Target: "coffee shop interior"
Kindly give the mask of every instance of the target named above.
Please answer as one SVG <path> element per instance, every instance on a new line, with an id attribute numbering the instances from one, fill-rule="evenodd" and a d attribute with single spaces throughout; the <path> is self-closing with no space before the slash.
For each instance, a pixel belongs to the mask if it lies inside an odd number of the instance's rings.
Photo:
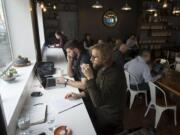
<path id="1" fill-rule="evenodd" d="M 0 135 L 180 135 L 180 24 L 180 0 L 17 0 L 0 0 Z"/>

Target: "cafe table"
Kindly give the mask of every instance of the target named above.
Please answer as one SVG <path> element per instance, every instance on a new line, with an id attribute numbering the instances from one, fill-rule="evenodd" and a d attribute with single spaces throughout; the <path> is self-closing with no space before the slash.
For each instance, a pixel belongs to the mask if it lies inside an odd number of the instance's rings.
<path id="1" fill-rule="evenodd" d="M 160 79 L 156 81 L 157 84 L 165 90 L 165 91 L 170 92 L 177 96 L 180 96 L 180 72 L 179 72 L 172 70 L 168 70 Z"/>

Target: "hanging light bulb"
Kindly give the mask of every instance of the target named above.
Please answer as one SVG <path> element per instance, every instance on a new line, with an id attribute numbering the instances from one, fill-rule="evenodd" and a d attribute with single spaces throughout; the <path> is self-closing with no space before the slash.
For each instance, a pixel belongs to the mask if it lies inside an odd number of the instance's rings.
<path id="1" fill-rule="evenodd" d="M 177 15 L 179 16 L 180 14 L 180 2 L 176 1 L 178 2 L 175 2 L 173 7 L 172 14 Z"/>
<path id="2" fill-rule="evenodd" d="M 163 8 L 167 8 L 168 6 L 167 2 L 166 4 L 165 2 L 163 5 Z"/>
<path id="3" fill-rule="evenodd" d="M 168 6 L 167 0 L 165 0 L 162 7 L 165 8 L 169 7 Z"/>
<path id="4" fill-rule="evenodd" d="M 57 7 L 56 6 L 55 4 L 53 7 L 53 8 L 55 11 Z"/>
<path id="5" fill-rule="evenodd" d="M 41 9 L 44 9 L 44 4 L 42 2 L 40 5 Z"/>
<path id="6" fill-rule="evenodd" d="M 172 14 L 174 14 L 175 16 L 176 13 L 174 9 L 172 12 Z"/>
<path id="7" fill-rule="evenodd" d="M 128 4 L 127 2 L 121 9 L 125 11 L 128 11 L 133 9 L 128 5 Z"/>
<path id="8" fill-rule="evenodd" d="M 153 2 L 149 2 L 147 6 L 147 7 L 146 11 L 152 13 L 157 11 L 157 3 Z"/>
<path id="9" fill-rule="evenodd" d="M 43 9 L 43 12 L 46 12 L 47 10 L 47 8 L 45 6 Z"/>
<path id="10" fill-rule="evenodd" d="M 95 4 L 92 5 L 92 8 L 94 8 L 98 9 L 103 8 L 103 5 L 98 2 L 100 1 L 97 0 Z"/>
<path id="11" fill-rule="evenodd" d="M 156 11 L 154 14 L 154 17 L 157 17 L 158 15 L 158 13 Z"/>
<path id="12" fill-rule="evenodd" d="M 176 15 L 180 14 L 180 8 L 176 7 L 174 7 L 172 12 L 175 16 Z"/>
<path id="13" fill-rule="evenodd" d="M 126 1 L 125 5 L 120 9 L 126 11 L 132 10 L 132 8 L 128 5 L 127 0 Z"/>
<path id="14" fill-rule="evenodd" d="M 153 5 L 152 3 L 150 7 L 151 8 L 146 9 L 146 11 L 150 12 L 153 13 L 151 12 L 156 12 L 157 10 Z"/>
<path id="15" fill-rule="evenodd" d="M 160 2 L 162 0 L 157 0 L 157 2 Z"/>

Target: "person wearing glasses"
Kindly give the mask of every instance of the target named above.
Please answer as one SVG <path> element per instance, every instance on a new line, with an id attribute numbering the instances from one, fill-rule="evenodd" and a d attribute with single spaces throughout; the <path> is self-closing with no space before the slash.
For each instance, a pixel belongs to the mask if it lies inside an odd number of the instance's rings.
<path id="1" fill-rule="evenodd" d="M 84 76 L 81 70 L 81 67 L 79 67 L 83 64 L 90 64 L 90 59 L 89 54 L 85 51 L 84 51 L 80 42 L 76 40 L 70 40 L 65 44 L 64 49 L 66 50 L 67 56 L 68 65 L 67 68 L 67 72 L 69 77 L 73 77 L 74 79 L 75 80 L 70 80 L 63 77 L 58 78 L 56 81 L 57 83 L 62 84 L 69 85 L 76 88 L 83 90 L 86 89 L 86 83 L 87 79 Z"/>
<path id="2" fill-rule="evenodd" d="M 91 61 L 93 66 L 93 69 L 91 67 L 89 64 L 84 64 L 80 67 L 82 68 L 82 72 L 87 80 L 86 84 L 87 86 L 86 90 L 84 92 L 79 94 L 75 93 L 71 93 L 67 94 L 65 98 L 70 99 L 76 99 L 81 98 L 85 96 L 89 96 L 93 104 L 95 116 L 94 122 L 98 134 L 103 135 L 109 135 L 121 132 L 123 129 L 123 117 L 126 101 L 126 87 L 127 89 L 125 75 L 123 69 L 120 70 L 118 66 L 113 62 L 112 56 L 113 52 L 113 48 L 109 45 L 103 44 L 96 44 L 90 48 L 91 57 Z M 93 70 L 97 71 L 96 77 L 93 73 Z"/>

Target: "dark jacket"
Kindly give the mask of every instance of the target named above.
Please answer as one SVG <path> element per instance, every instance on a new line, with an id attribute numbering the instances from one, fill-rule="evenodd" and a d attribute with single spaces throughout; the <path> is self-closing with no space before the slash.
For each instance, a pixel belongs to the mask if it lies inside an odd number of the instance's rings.
<path id="1" fill-rule="evenodd" d="M 73 76 L 76 81 L 80 81 L 82 77 L 83 78 L 84 77 L 83 73 L 81 71 L 81 65 L 84 64 L 91 64 L 90 59 L 90 58 L 89 54 L 83 51 L 81 51 L 79 58 L 75 57 L 73 59 L 72 69 L 73 71 Z"/>
<path id="2" fill-rule="evenodd" d="M 116 64 L 120 67 L 124 68 L 125 60 L 125 58 L 121 51 L 117 50 L 115 51 L 114 51 L 113 55 L 113 59 Z"/>
<path id="3" fill-rule="evenodd" d="M 88 48 L 92 46 L 94 42 L 93 41 L 91 38 L 90 40 L 84 39 L 83 41 L 83 45 L 85 42 L 86 47 L 88 47 Z"/>
<path id="4" fill-rule="evenodd" d="M 114 64 L 109 67 L 105 69 L 101 69 L 98 71 L 96 79 L 94 79 L 87 81 L 87 91 L 91 99 L 93 104 L 96 109 L 96 113 L 97 117 L 101 122 L 99 123 L 105 123 L 108 125 L 122 125 L 123 116 L 124 108 L 125 110 L 126 96 L 126 87 L 127 89 L 125 75 L 123 69 L 119 69 L 117 65 L 115 64 Z"/>

